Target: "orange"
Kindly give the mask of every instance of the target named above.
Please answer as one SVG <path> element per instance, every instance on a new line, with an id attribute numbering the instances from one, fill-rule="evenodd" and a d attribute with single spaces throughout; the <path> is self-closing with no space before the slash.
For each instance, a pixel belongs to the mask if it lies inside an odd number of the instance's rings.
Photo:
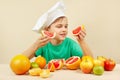
<path id="1" fill-rule="evenodd" d="M 15 74 L 24 74 L 30 69 L 31 63 L 30 65 L 30 60 L 25 56 L 21 54 L 14 56 L 11 61 L 10 64 L 10 66 L 12 70 Z"/>
<path id="2" fill-rule="evenodd" d="M 44 57 L 40 56 L 38 56 L 35 60 L 35 61 L 39 66 L 42 70 L 46 65 L 46 59 Z"/>

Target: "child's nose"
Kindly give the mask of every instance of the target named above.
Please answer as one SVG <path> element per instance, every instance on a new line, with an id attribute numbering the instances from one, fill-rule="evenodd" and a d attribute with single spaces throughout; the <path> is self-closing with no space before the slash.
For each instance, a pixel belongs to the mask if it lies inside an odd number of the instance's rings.
<path id="1" fill-rule="evenodd" d="M 62 30 L 65 31 L 68 29 L 66 27 L 62 27 Z"/>

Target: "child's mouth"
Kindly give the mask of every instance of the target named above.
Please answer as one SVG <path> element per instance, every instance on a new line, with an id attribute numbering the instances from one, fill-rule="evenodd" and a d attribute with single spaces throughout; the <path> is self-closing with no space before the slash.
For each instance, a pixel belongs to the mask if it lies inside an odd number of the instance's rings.
<path id="1" fill-rule="evenodd" d="M 59 36 L 66 37 L 66 34 L 59 34 L 61 35 Z"/>

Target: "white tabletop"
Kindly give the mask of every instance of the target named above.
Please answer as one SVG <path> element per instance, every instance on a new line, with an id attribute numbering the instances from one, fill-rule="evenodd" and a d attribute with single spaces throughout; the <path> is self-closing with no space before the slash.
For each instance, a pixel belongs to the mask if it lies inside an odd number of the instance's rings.
<path id="1" fill-rule="evenodd" d="M 8 64 L 0 64 L 0 80 L 120 80 L 120 64 L 117 64 L 114 70 L 112 71 L 105 71 L 103 75 L 99 76 L 92 74 L 86 74 L 82 73 L 80 69 L 76 70 L 60 70 L 53 72 L 51 72 L 50 77 L 46 78 L 45 79 L 40 77 L 41 76 L 37 76 L 23 75 L 17 75 L 12 72 Z"/>

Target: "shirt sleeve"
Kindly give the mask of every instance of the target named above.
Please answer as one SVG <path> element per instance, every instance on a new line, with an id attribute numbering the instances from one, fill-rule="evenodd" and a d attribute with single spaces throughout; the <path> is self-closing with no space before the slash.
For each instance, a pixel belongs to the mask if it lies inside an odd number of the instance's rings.
<path id="1" fill-rule="evenodd" d="M 81 47 L 78 43 L 74 41 L 71 45 L 71 55 L 73 56 L 77 56 L 82 57 L 83 56 L 83 52 Z"/>
<path id="2" fill-rule="evenodd" d="M 38 55 L 42 55 L 42 51 L 43 53 L 42 48 L 39 48 L 35 53 L 35 57 L 40 56 Z"/>

